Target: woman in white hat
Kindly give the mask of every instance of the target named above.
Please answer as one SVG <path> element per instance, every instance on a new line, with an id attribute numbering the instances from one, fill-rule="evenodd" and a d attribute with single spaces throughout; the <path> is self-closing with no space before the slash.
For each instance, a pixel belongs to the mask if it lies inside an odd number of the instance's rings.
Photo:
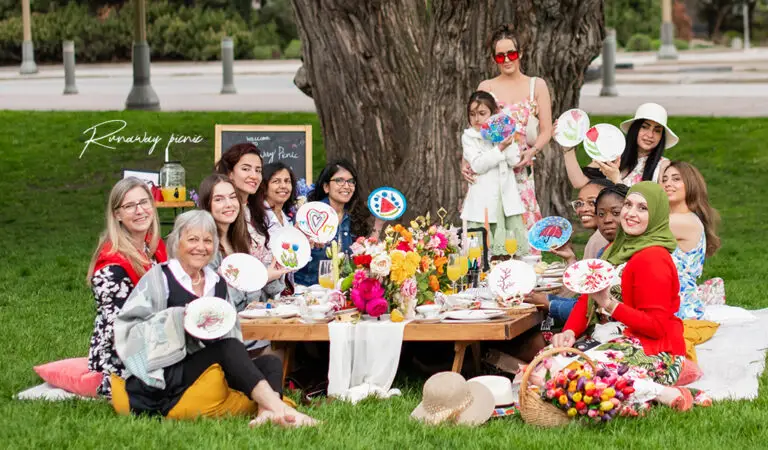
<path id="1" fill-rule="evenodd" d="M 594 160 L 585 171 L 580 168 L 573 148 L 564 149 L 566 167 L 569 179 L 574 187 L 578 189 L 589 182 L 589 177 L 585 172 L 596 168 L 606 177 L 615 183 L 620 183 L 631 186 L 641 181 L 650 181 L 661 182 L 661 177 L 669 163 L 669 159 L 663 156 L 665 150 L 671 148 L 679 142 L 679 138 L 667 125 L 668 114 L 664 107 L 655 103 L 646 103 L 639 106 L 634 117 L 621 123 L 620 127 L 626 134 L 626 147 L 619 161 L 606 163 Z"/>

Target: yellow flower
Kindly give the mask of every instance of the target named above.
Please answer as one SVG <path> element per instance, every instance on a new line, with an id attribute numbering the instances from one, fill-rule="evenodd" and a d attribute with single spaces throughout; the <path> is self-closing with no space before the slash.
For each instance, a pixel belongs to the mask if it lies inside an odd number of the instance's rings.
<path id="1" fill-rule="evenodd" d="M 417 271 L 421 258 L 417 252 L 405 252 L 398 250 L 393 250 L 391 254 L 392 265 L 390 275 L 390 279 L 397 284 L 401 284 L 404 280 L 413 276 Z"/>

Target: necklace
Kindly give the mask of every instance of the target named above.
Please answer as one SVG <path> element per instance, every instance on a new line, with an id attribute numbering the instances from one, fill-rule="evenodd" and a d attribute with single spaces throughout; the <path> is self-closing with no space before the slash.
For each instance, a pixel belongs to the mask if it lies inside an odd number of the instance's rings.
<path id="1" fill-rule="evenodd" d="M 202 279 L 202 275 L 199 271 L 198 273 L 198 277 L 197 281 L 192 281 L 192 285 L 195 286 L 199 285 L 201 283 Z"/>

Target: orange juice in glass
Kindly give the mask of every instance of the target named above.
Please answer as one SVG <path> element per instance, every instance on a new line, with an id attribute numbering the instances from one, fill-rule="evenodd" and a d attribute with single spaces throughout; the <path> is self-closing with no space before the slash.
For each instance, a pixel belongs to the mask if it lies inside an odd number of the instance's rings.
<path id="1" fill-rule="evenodd" d="M 186 201 L 186 190 L 185 186 L 167 186 L 161 188 L 162 195 L 165 202 L 181 202 Z"/>

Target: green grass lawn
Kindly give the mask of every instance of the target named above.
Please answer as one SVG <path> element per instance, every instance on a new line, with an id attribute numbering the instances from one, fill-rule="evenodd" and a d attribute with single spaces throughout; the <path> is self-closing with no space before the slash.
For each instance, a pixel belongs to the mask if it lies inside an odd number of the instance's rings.
<path id="1" fill-rule="evenodd" d="M 183 422 L 117 417 L 105 401 L 23 402 L 12 400 L 13 394 L 40 382 L 31 366 L 58 359 L 86 355 L 94 316 L 94 303 L 84 279 L 91 252 L 103 225 L 104 204 L 112 184 L 120 177 L 122 167 L 159 170 L 168 134 L 204 135 L 205 143 L 171 148 L 173 159 L 180 159 L 187 170 L 187 184 L 192 189 L 210 171 L 213 157 L 213 127 L 215 123 L 308 124 L 314 125 L 315 174 L 322 167 L 324 154 L 317 116 L 310 114 L 178 113 L 41 113 L 0 111 L 0 228 L 3 232 L 0 272 L 0 320 L 3 352 L 0 358 L 0 446 L 11 448 L 31 447 L 240 448 L 371 448 L 375 447 L 468 448 L 576 448 L 580 447 L 623 448 L 765 447 L 768 436 L 768 376 L 761 376 L 761 396 L 753 402 L 727 402 L 681 415 L 659 407 L 644 419 L 620 419 L 601 427 L 574 424 L 559 430 L 542 430 L 524 425 L 519 418 L 496 420 L 478 429 L 441 427 L 431 428 L 412 422 L 407 416 L 419 401 L 422 379 L 402 376 L 396 382 L 405 396 L 385 401 L 368 400 L 354 407 L 340 402 L 311 408 L 309 413 L 325 422 L 315 429 L 285 430 L 269 427 L 250 431 L 244 418 Z M 674 118 L 671 123 L 683 142 L 667 153 L 670 158 L 688 160 L 700 168 L 708 182 L 712 201 L 723 216 L 721 251 L 707 262 L 705 277 L 720 276 L 726 280 L 728 303 L 753 308 L 768 307 L 763 294 L 768 266 L 764 257 L 768 186 L 765 174 L 768 169 L 768 155 L 763 148 L 768 139 L 768 120 Z M 160 135 L 165 141 L 149 156 L 145 144 L 120 144 L 117 150 L 91 148 L 79 159 L 85 137 L 81 132 L 95 124 L 118 117 L 129 122 L 125 133 Z M 618 125 L 620 118 L 592 118 Z"/>

